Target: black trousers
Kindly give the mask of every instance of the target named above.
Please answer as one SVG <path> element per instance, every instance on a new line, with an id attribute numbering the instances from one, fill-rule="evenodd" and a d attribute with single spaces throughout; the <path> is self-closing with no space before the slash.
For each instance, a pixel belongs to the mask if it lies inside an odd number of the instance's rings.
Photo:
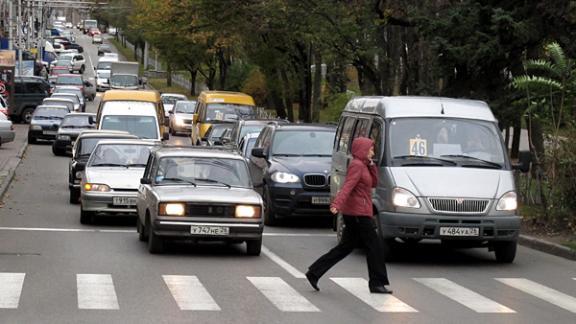
<path id="1" fill-rule="evenodd" d="M 322 256 L 309 267 L 309 272 L 318 278 L 325 274 L 328 270 L 358 247 L 362 242 L 367 251 L 366 251 L 369 279 L 369 286 L 389 285 L 387 272 L 384 260 L 384 246 L 382 241 L 378 235 L 376 225 L 372 217 L 360 217 L 343 215 L 344 227 L 341 242 L 327 253 Z"/>

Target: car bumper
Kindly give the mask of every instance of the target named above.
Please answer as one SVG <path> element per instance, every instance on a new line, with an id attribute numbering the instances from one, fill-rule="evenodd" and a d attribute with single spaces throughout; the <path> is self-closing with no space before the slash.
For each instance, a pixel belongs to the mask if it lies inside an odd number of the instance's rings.
<path id="1" fill-rule="evenodd" d="M 262 238 L 263 228 L 263 224 L 261 220 L 248 220 L 238 221 L 237 219 L 229 218 L 188 218 L 161 217 L 154 220 L 153 228 L 156 235 L 164 237 L 180 238 L 185 239 L 212 240 L 253 240 Z M 217 227 L 227 227 L 230 232 L 226 235 L 192 234 L 191 231 L 192 226 Z"/>
<path id="2" fill-rule="evenodd" d="M 6 143 L 14 141 L 15 136 L 15 132 L 13 131 L 5 131 L 7 132 L 0 131 L 0 137 L 1 143 Z"/>
<path id="3" fill-rule="evenodd" d="M 172 128 L 177 132 L 183 132 L 190 133 L 192 129 L 192 125 L 190 124 L 181 124 L 173 123 Z"/>
<path id="4" fill-rule="evenodd" d="M 269 189 L 270 197 L 272 205 L 272 210 L 278 217 L 297 217 L 314 216 L 333 217 L 329 210 L 329 203 L 320 204 L 312 203 L 312 197 L 318 197 L 329 201 L 330 194 L 329 190 L 317 191 L 306 190 L 300 187 L 292 187 L 270 186 Z"/>
<path id="5" fill-rule="evenodd" d="M 412 214 L 385 212 L 380 212 L 378 219 L 380 231 L 383 237 L 387 238 L 400 237 L 398 238 L 461 240 L 494 241 L 512 241 L 517 239 L 520 230 L 521 216 L 451 216 L 420 214 Z M 452 227 L 479 228 L 479 236 L 450 236 L 440 235 L 440 227 Z"/>
<path id="6" fill-rule="evenodd" d="M 71 153 L 72 149 L 72 140 L 64 140 L 56 139 L 53 144 L 54 148 L 57 150 L 64 151 L 67 153 Z"/>
<path id="7" fill-rule="evenodd" d="M 100 192 L 96 193 L 92 192 L 86 192 L 82 191 L 81 200 L 82 209 L 86 211 L 110 213 L 137 213 L 136 205 L 130 205 L 126 206 L 122 205 L 113 205 L 114 197 L 120 197 L 133 198 L 135 202 L 137 197 L 137 192 L 123 192 L 119 191 L 107 192 Z"/>
<path id="8" fill-rule="evenodd" d="M 56 138 L 57 133 L 55 130 L 53 134 L 46 134 L 45 131 L 41 130 L 29 130 L 28 135 L 29 138 L 32 138 L 46 140 L 55 140 Z"/>

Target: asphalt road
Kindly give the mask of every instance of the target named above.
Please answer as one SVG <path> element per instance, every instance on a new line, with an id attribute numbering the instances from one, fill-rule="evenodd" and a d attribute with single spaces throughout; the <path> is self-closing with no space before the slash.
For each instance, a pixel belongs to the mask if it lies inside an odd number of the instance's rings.
<path id="1" fill-rule="evenodd" d="M 244 245 L 172 243 L 164 255 L 150 255 L 143 243 L 138 241 L 133 217 L 100 219 L 95 225 L 81 226 L 79 205 L 68 205 L 67 176 L 68 158 L 53 156 L 50 145 L 30 145 L 0 209 L 0 323 L 350 323 L 576 323 L 576 262 L 520 247 L 515 264 L 497 265 L 492 254 L 485 250 L 448 250 L 433 242 L 396 249 L 388 268 L 394 296 L 372 295 L 368 293 L 365 257 L 360 250 L 344 260 L 320 280 L 320 292 L 314 291 L 302 276 L 308 265 L 335 244 L 335 237 L 326 221 L 303 220 L 265 229 L 264 248 L 261 257 L 246 257 Z M 96 49 L 80 35 L 80 41 L 90 52 Z M 96 102 L 90 104 L 88 110 L 93 112 Z"/>

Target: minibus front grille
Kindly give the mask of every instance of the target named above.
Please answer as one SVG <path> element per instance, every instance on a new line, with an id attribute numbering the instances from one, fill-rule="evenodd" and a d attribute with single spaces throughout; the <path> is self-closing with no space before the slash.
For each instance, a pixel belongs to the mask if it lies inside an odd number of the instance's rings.
<path id="1" fill-rule="evenodd" d="M 489 200 L 481 199 L 474 199 L 452 198 L 429 198 L 428 200 L 433 210 L 437 212 L 447 213 L 470 214 L 481 214 L 485 212 L 489 204 Z"/>

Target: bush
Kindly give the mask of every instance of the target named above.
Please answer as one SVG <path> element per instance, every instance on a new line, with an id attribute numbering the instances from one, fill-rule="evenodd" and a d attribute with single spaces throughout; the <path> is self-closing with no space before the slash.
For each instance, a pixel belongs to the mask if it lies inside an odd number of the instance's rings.
<path id="1" fill-rule="evenodd" d="M 268 94 L 268 90 L 266 84 L 266 79 L 264 74 L 258 69 L 253 69 L 249 74 L 242 88 L 242 92 L 251 95 L 254 99 L 257 106 L 264 106 L 267 101 Z"/>
<path id="2" fill-rule="evenodd" d="M 326 99 L 326 107 L 320 111 L 320 122 L 337 122 L 345 106 L 349 100 L 356 96 L 356 92 L 348 91 L 344 93 L 338 93 L 330 95 Z"/>

